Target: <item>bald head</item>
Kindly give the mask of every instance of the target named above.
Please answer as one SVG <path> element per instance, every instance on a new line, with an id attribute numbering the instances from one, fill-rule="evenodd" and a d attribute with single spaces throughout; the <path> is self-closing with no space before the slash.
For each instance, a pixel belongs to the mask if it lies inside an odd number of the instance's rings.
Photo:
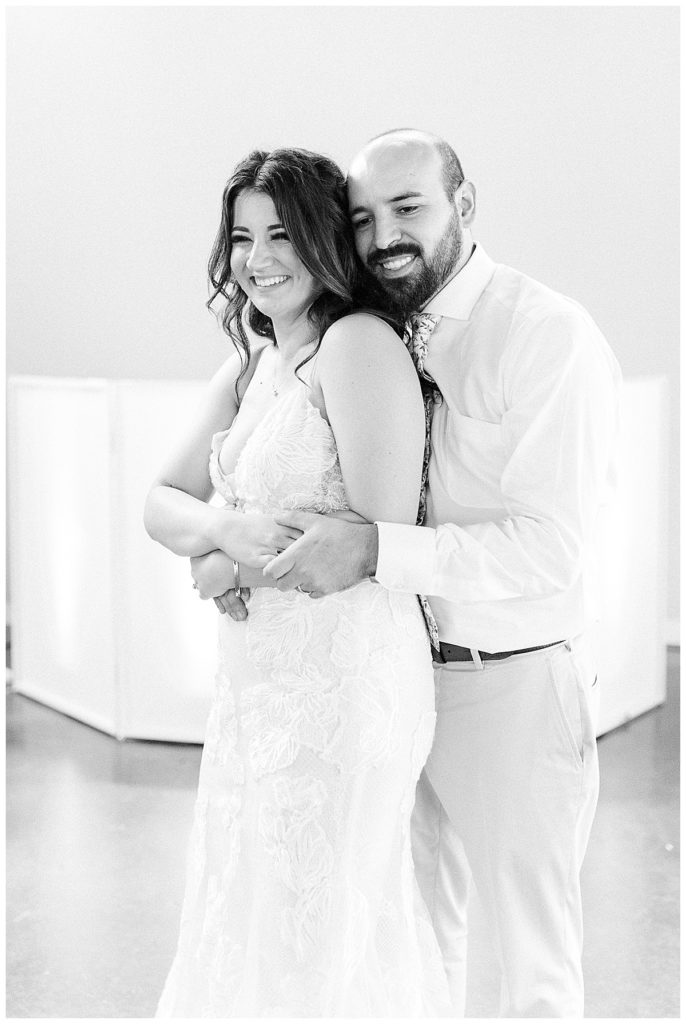
<path id="1" fill-rule="evenodd" d="M 371 140 L 352 161 L 348 174 L 348 202 L 358 255 L 369 273 L 381 287 L 392 307 L 401 310 L 417 310 L 452 276 L 459 271 L 472 253 L 471 226 L 475 210 L 475 194 L 473 186 L 465 180 L 457 158 L 447 143 L 435 136 L 415 130 L 402 129 L 386 133 Z"/>
<path id="2" fill-rule="evenodd" d="M 443 187 L 447 197 L 451 202 L 464 178 L 463 169 L 455 152 L 445 140 L 435 134 L 412 128 L 391 129 L 372 138 L 351 163 L 351 173 L 359 159 L 386 151 L 390 154 L 404 150 L 415 150 L 418 154 L 422 151 L 434 153 L 439 161 Z"/>

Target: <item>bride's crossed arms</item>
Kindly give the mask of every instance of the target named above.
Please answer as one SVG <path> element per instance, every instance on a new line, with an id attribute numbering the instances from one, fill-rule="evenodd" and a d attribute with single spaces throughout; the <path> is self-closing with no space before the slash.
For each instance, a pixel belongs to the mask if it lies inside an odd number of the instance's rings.
<path id="1" fill-rule="evenodd" d="M 274 380 L 285 382 L 280 388 L 307 387 L 309 400 L 332 428 L 350 511 L 333 515 L 368 523 L 378 520 L 412 524 L 416 521 L 424 443 L 424 414 L 419 383 L 408 351 L 391 327 L 375 315 L 359 312 L 342 317 L 327 330 L 314 357 L 310 384 L 303 381 L 309 364 L 295 368 L 313 349 L 305 347 L 287 362 L 274 342 L 261 342 L 252 349 L 246 375 L 239 381 L 241 365 L 237 352 L 228 359 L 213 378 L 191 428 L 163 466 L 147 497 L 144 522 L 149 535 L 178 555 L 191 557 L 193 578 L 202 599 L 214 598 L 221 611 L 231 610 L 237 619 L 246 615 L 242 604 L 226 593 L 235 586 L 234 560 L 239 563 L 241 587 L 275 586 L 274 581 L 263 575 L 263 568 L 301 534 L 296 528 L 279 525 L 271 515 L 243 512 L 208 504 L 214 490 L 209 473 L 209 456 L 213 435 L 232 427 L 234 465 L 247 438 L 284 393 L 275 394 Z"/>

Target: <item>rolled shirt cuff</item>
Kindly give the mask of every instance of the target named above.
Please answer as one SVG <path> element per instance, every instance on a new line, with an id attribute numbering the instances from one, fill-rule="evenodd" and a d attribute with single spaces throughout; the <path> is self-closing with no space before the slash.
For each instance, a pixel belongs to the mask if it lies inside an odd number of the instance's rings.
<path id="1" fill-rule="evenodd" d="M 388 589 L 414 593 L 431 594 L 434 580 L 435 530 L 428 527 L 421 527 L 402 524 L 377 522 L 378 536 L 378 557 L 375 575 L 376 580 Z"/>

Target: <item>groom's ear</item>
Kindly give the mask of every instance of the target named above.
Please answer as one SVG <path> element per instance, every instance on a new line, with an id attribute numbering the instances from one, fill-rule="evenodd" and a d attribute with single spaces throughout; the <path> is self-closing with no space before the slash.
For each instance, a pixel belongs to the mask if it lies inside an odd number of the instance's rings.
<path id="1" fill-rule="evenodd" d="M 470 181 L 464 180 L 457 190 L 454 197 L 454 202 L 462 223 L 463 227 L 470 227 L 476 215 L 476 193 L 474 185 Z"/>

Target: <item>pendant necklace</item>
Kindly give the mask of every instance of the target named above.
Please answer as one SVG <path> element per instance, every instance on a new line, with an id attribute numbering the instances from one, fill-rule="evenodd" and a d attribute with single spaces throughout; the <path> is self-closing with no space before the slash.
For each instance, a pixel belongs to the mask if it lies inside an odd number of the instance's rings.
<path id="1" fill-rule="evenodd" d="M 277 385 L 277 377 L 278 363 L 275 363 L 272 374 L 271 387 L 272 392 L 274 397 L 278 397 L 282 386 L 283 385 L 283 381 Z"/>
<path id="2" fill-rule="evenodd" d="M 278 397 L 283 386 L 286 382 L 290 374 L 285 374 L 281 382 L 277 385 L 277 367 L 275 364 L 272 376 L 271 386 L 272 392 L 274 397 Z M 299 357 L 301 353 L 299 351 L 298 356 L 298 362 L 301 361 Z"/>
<path id="3" fill-rule="evenodd" d="M 271 385 L 272 392 L 274 397 L 278 397 L 282 392 L 284 387 L 290 379 L 290 375 L 285 375 L 281 382 L 277 384 L 276 372 L 274 373 Z M 292 374 L 293 378 L 297 379 L 295 377 L 295 373 Z"/>
<path id="4" fill-rule="evenodd" d="M 277 384 L 277 375 L 279 367 L 276 359 L 272 374 L 271 388 L 274 397 L 278 397 L 287 379 L 288 375 L 286 374 L 283 375 L 281 381 Z"/>

